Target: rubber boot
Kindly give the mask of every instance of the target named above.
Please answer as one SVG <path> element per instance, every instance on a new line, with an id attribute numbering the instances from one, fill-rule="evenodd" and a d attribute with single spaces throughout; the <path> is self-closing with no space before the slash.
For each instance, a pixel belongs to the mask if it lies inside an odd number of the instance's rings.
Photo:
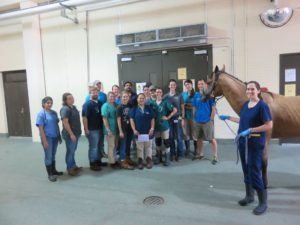
<path id="1" fill-rule="evenodd" d="M 197 141 L 193 141 L 194 147 L 194 156 L 198 155 L 197 154 Z"/>
<path id="2" fill-rule="evenodd" d="M 241 206 L 245 206 L 253 202 L 254 200 L 254 190 L 252 186 L 248 184 L 245 184 L 246 196 L 244 198 L 239 201 L 238 202 L 239 205 Z"/>
<path id="3" fill-rule="evenodd" d="M 57 179 L 55 175 L 53 173 L 52 169 L 52 165 L 48 165 L 50 166 L 46 166 L 46 168 L 48 176 L 49 181 L 53 182 L 57 181 Z"/>
<path id="4" fill-rule="evenodd" d="M 161 153 L 162 155 L 161 150 L 157 150 L 156 153 L 156 155 L 153 160 L 155 166 L 156 165 L 157 165 L 161 163 L 161 156 L 162 158 Z"/>
<path id="5" fill-rule="evenodd" d="M 259 202 L 258 206 L 257 207 L 253 209 L 253 213 L 256 215 L 260 215 L 264 213 L 267 209 L 267 191 L 265 188 L 263 191 L 257 190 L 257 194 Z"/>
<path id="6" fill-rule="evenodd" d="M 185 145 L 185 157 L 187 157 L 188 158 L 190 154 L 190 140 L 186 140 L 184 141 Z"/>
<path id="7" fill-rule="evenodd" d="M 164 156 L 164 161 L 163 165 L 165 166 L 169 166 L 170 164 L 170 153 L 165 153 Z"/>
<path id="8" fill-rule="evenodd" d="M 57 171 L 56 168 L 56 163 L 55 160 L 52 164 L 52 167 L 53 175 L 58 175 L 59 176 L 63 175 L 63 172 Z"/>

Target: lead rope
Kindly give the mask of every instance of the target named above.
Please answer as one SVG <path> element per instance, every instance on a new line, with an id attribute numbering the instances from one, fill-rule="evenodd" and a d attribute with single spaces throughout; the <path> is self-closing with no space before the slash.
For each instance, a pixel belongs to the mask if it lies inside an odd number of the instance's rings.
<path id="1" fill-rule="evenodd" d="M 231 132 L 236 136 L 235 139 L 236 149 L 236 153 L 237 157 L 236 164 L 238 164 L 240 156 L 239 151 L 239 139 L 242 137 L 234 131 L 227 122 L 228 121 L 224 120 L 225 123 Z M 245 139 L 245 161 L 247 165 L 248 159 L 248 136 L 246 136 Z M 219 117 L 219 114 L 217 109 L 215 106 L 216 112 L 216 113 Z M 218 98 L 217 100 L 219 100 Z"/>

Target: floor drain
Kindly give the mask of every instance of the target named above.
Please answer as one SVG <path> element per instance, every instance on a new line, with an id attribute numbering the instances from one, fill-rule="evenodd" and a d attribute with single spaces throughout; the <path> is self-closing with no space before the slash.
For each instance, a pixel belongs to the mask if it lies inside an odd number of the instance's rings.
<path id="1" fill-rule="evenodd" d="M 158 196 L 150 196 L 146 198 L 143 201 L 144 204 L 148 206 L 152 206 L 161 205 L 164 203 L 164 199 L 162 197 Z"/>

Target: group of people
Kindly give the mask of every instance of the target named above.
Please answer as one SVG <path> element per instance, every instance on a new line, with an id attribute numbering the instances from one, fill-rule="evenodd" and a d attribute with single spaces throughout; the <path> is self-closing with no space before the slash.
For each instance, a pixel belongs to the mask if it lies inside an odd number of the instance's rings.
<path id="1" fill-rule="evenodd" d="M 133 169 L 136 167 L 140 169 L 146 168 L 151 169 L 153 165 L 161 163 L 165 166 L 170 165 L 170 161 L 180 161 L 184 156 L 189 157 L 191 151 L 190 142 L 194 143 L 194 150 L 193 160 L 203 159 L 203 141 L 209 141 L 212 149 L 212 164 L 216 164 L 218 160 L 217 151 L 217 143 L 214 137 L 214 119 L 216 111 L 213 97 L 203 102 L 202 97 L 206 84 L 204 80 L 197 81 L 198 92 L 194 91 L 192 80 L 185 80 L 184 85 L 186 90 L 182 93 L 176 92 L 177 86 L 176 80 L 169 80 L 169 92 L 164 95 L 162 88 L 149 85 L 144 86 L 143 93 L 137 94 L 132 91 L 132 83 L 128 81 L 124 83 L 124 90 L 121 94 L 118 85 L 113 86 L 111 91 L 106 94 L 102 92 L 102 85 L 101 81 L 95 81 L 93 87 L 91 87 L 82 108 L 82 118 L 84 133 L 89 143 L 88 156 L 91 170 L 98 171 L 106 164 L 101 159 L 107 156 L 109 165 L 113 168 Z M 244 105 L 239 118 L 223 115 L 218 116 L 222 120 L 229 120 L 239 123 L 239 147 L 246 189 L 246 197 L 238 203 L 243 206 L 254 201 L 254 189 L 256 189 L 260 204 L 252 211 L 256 214 L 263 214 L 267 207 L 267 197 L 266 188 L 261 177 L 261 168 L 266 130 L 272 129 L 272 120 L 269 108 L 259 97 L 260 89 L 258 82 L 249 82 L 246 93 L 249 99 Z M 60 111 L 60 116 L 63 126 L 61 134 L 58 126 L 59 118 L 56 112 L 51 109 L 53 102 L 52 97 L 45 97 L 42 101 L 42 110 L 38 113 L 36 123 L 39 129 L 45 156 L 45 164 L 50 182 L 55 180 L 63 173 L 56 170 L 55 157 L 58 144 L 64 139 L 66 144 L 66 157 L 67 171 L 70 176 L 75 176 L 83 169 L 76 164 L 75 153 L 79 139 L 82 133 L 80 119 L 80 114 L 74 103 L 74 99 L 71 93 L 64 93 L 62 97 L 63 105 Z M 134 142 L 137 152 L 137 161 L 133 161 L 131 157 L 131 147 Z M 107 141 L 107 151 L 104 150 L 104 137 Z"/>

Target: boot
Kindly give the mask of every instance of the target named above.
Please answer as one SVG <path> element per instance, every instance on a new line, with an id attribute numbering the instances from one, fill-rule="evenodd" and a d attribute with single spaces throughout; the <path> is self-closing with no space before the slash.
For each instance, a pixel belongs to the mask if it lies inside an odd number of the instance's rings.
<path id="1" fill-rule="evenodd" d="M 138 160 L 138 169 L 142 170 L 143 168 L 144 170 L 143 160 L 144 159 L 140 158 Z"/>
<path id="2" fill-rule="evenodd" d="M 265 188 L 263 191 L 257 190 L 257 192 L 259 203 L 257 207 L 253 209 L 253 213 L 256 215 L 260 215 L 264 213 L 267 209 L 267 191 Z"/>
<path id="3" fill-rule="evenodd" d="M 254 190 L 252 186 L 248 184 L 245 184 L 246 194 L 245 198 L 244 198 L 239 201 L 238 202 L 240 206 L 245 206 L 253 202 L 254 202 Z"/>
<path id="4" fill-rule="evenodd" d="M 77 176 L 79 174 L 79 170 L 75 169 L 77 168 L 75 166 L 74 168 L 68 169 L 68 175 L 71 176 Z"/>
<path id="5" fill-rule="evenodd" d="M 126 160 L 128 164 L 134 167 L 137 166 L 137 163 L 132 160 L 130 156 L 126 156 Z"/>
<path id="6" fill-rule="evenodd" d="M 197 155 L 197 141 L 193 141 L 194 149 L 194 156 Z"/>
<path id="7" fill-rule="evenodd" d="M 153 161 L 154 161 L 154 165 L 159 165 L 157 164 L 161 163 L 162 159 L 162 155 L 161 151 L 157 151 L 156 156 Z"/>
<path id="8" fill-rule="evenodd" d="M 169 166 L 170 164 L 170 153 L 168 152 L 169 153 L 165 153 L 164 156 L 164 161 L 163 165 L 165 166 Z"/>
<path id="9" fill-rule="evenodd" d="M 121 160 L 120 165 L 121 168 L 124 169 L 130 170 L 134 170 L 134 167 L 128 164 L 127 160 Z"/>
<path id="10" fill-rule="evenodd" d="M 52 165 L 48 165 L 50 166 L 46 166 L 46 168 L 48 176 L 49 181 L 53 182 L 57 181 L 57 179 L 55 175 L 53 174 Z"/>
<path id="11" fill-rule="evenodd" d="M 56 170 L 56 163 L 55 160 L 52 164 L 52 167 L 53 175 L 58 175 L 59 176 L 63 175 L 63 172 L 60 172 Z"/>
<path id="12" fill-rule="evenodd" d="M 100 171 L 101 170 L 101 166 L 98 166 L 100 165 L 96 162 L 90 162 L 90 169 L 94 171 Z"/>
<path id="13" fill-rule="evenodd" d="M 147 169 L 151 169 L 153 165 L 152 159 L 149 157 L 147 157 L 146 160 L 147 164 L 146 165 Z"/>
<path id="14" fill-rule="evenodd" d="M 184 141 L 185 145 L 185 149 L 186 147 L 185 152 L 185 157 L 187 157 L 188 158 L 190 154 L 190 140 L 186 140 Z"/>
<path id="15" fill-rule="evenodd" d="M 106 162 L 102 162 L 101 158 L 99 161 L 98 159 L 95 163 L 98 165 L 96 166 L 103 167 L 107 167 L 108 165 L 108 163 Z"/>

